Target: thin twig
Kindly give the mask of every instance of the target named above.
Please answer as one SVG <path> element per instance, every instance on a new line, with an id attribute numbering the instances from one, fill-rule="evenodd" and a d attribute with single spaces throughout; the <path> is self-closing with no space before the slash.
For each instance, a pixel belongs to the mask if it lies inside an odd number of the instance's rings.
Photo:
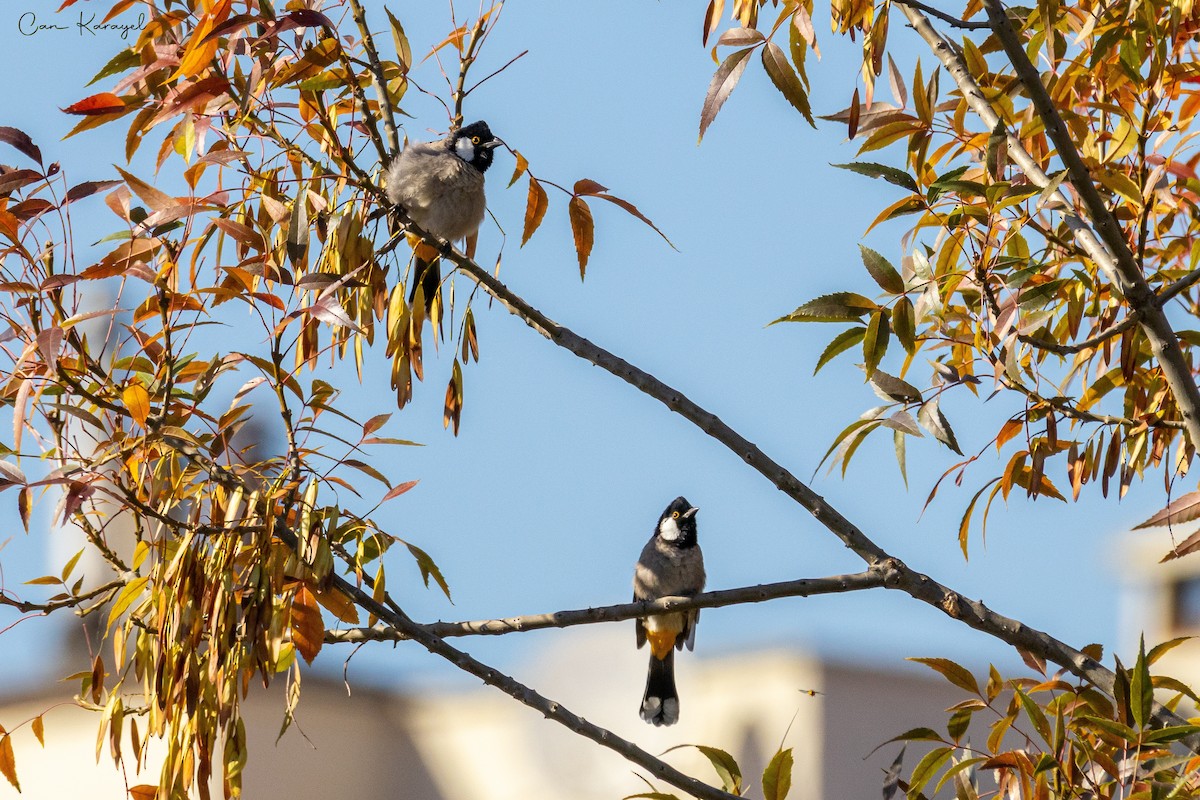
<path id="1" fill-rule="evenodd" d="M 366 20 L 365 10 L 360 0 L 349 0 L 354 20 L 359 29 L 364 49 L 370 66 L 368 70 L 380 104 L 382 122 L 387 139 L 387 153 L 385 153 L 375 125 L 375 116 L 370 113 L 357 81 L 352 82 L 360 101 L 364 120 L 373 133 L 372 137 L 380 151 L 381 161 L 386 163 L 389 157 L 399 152 L 399 137 L 395 122 L 395 114 L 387 88 L 385 78 L 373 37 Z"/>
<path id="2" fill-rule="evenodd" d="M 654 600 L 506 618 L 459 622 L 439 622 L 422 625 L 426 631 L 443 638 L 477 635 L 501 635 L 510 633 L 609 622 L 619 622 L 661 613 L 762 602 L 778 598 L 857 591 L 883 586 L 883 576 L 873 570 L 858 573 L 822 578 L 804 579 L 706 592 L 688 597 L 668 597 Z M 371 640 L 392 641 L 410 638 L 394 628 L 376 627 L 325 631 L 325 641 L 329 643 L 354 643 Z"/>
<path id="3" fill-rule="evenodd" d="M 989 22 L 972 22 L 959 18 L 916 0 L 893 0 L 898 5 L 909 6 L 939 19 L 956 28 L 970 30 L 989 29 Z"/>

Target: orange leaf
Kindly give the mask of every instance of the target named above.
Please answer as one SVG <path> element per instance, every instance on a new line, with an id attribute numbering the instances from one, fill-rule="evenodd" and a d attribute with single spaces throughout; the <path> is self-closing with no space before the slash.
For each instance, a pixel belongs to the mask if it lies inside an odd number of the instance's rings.
<path id="1" fill-rule="evenodd" d="M 290 624 L 291 636 L 293 643 L 305 661 L 311 664 L 323 645 L 324 625 L 316 599 L 306 584 L 301 584 L 292 603 Z"/>
<path id="2" fill-rule="evenodd" d="M 581 279 L 585 276 L 586 267 L 594 241 L 594 226 L 592 214 L 586 203 L 579 197 L 574 197 L 570 200 L 568 208 L 571 226 L 580 267 Z"/>
<path id="3" fill-rule="evenodd" d="M 122 392 L 122 398 L 132 417 L 142 428 L 146 428 L 146 422 L 150 412 L 149 393 L 140 383 L 132 383 Z"/>
<path id="4" fill-rule="evenodd" d="M 40 744 L 44 747 L 44 726 L 43 717 L 40 715 L 33 719 L 31 725 L 32 731 Z"/>
<path id="5" fill-rule="evenodd" d="M 540 225 L 548 208 L 548 199 L 547 194 L 538 181 L 531 176 L 529 182 L 529 192 L 521 245 L 525 244 Z"/>
<path id="6" fill-rule="evenodd" d="M 121 98 L 109 92 L 104 92 L 90 96 L 63 109 L 65 113 L 76 115 L 91 116 L 125 111 L 125 105 Z"/>
<path id="7" fill-rule="evenodd" d="M 0 772 L 13 786 L 19 792 L 20 788 L 15 769 L 15 756 L 11 742 L 11 738 L 1 726 L 0 728 Z"/>
<path id="8" fill-rule="evenodd" d="M 158 787 L 153 785 L 143 784 L 138 786 L 130 787 L 128 791 L 131 800 L 156 800 Z"/>

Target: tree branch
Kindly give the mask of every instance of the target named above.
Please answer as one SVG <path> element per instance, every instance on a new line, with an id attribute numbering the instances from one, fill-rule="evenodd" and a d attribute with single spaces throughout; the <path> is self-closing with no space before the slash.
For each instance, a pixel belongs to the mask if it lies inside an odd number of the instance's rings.
<path id="1" fill-rule="evenodd" d="M 1004 48 L 1059 154 L 1088 214 L 1086 218 L 1069 209 L 1075 208 L 1060 188 L 1055 193 L 1066 205 L 1062 217 L 1085 252 L 1125 298 L 1131 309 L 1139 315 L 1139 320 L 1171 391 L 1191 442 L 1200 442 L 1200 392 L 1167 318 L 1134 259 L 1120 227 L 1099 194 L 1034 65 L 1028 60 L 1018 36 L 998 0 L 983 0 L 991 28 Z M 990 129 L 1001 121 L 957 53 L 933 28 L 920 11 L 910 5 L 900 5 L 907 19 L 950 73 L 974 111 Z M 1045 188 L 1051 181 L 1015 135 L 1007 132 L 1008 154 L 1037 187 Z"/>
<path id="2" fill-rule="evenodd" d="M 736 796 L 711 786 L 680 771 L 629 741 L 576 715 L 557 702 L 545 697 L 511 677 L 455 648 L 392 604 L 385 606 L 361 589 L 340 576 L 333 573 L 330 577 L 331 587 L 342 593 L 360 607 L 395 629 L 406 638 L 414 640 L 430 652 L 445 659 L 464 671 L 499 689 L 515 699 L 582 736 L 602 745 L 643 768 L 659 779 L 704 800 L 739 800 Z M 295 534 L 278 522 L 274 534 L 295 551 L 298 544 Z"/>
<path id="3" fill-rule="evenodd" d="M 956 28 L 970 30 L 986 29 L 990 27 L 988 22 L 972 22 L 964 20 L 942 11 L 917 0 L 893 0 L 898 5 L 909 6 L 939 19 Z"/>
<path id="4" fill-rule="evenodd" d="M 762 602 L 777 598 L 846 592 L 880 587 L 884 584 L 882 572 L 868 570 L 864 572 L 823 578 L 804 579 L 700 593 L 690 597 L 667 597 L 654 600 L 507 618 L 458 622 L 440 622 L 421 625 L 427 632 L 442 638 L 476 635 L 498 635 L 550 628 L 562 628 L 579 625 L 623 621 L 661 613 Z M 410 638 L 395 628 L 375 627 L 325 631 L 326 643 L 358 643 L 368 641 L 394 641 Z"/>
<path id="5" fill-rule="evenodd" d="M 981 602 L 967 600 L 952 589 L 907 566 L 904 562 L 886 552 L 803 482 L 715 416 L 664 382 L 551 320 L 466 256 L 412 222 L 401 208 L 392 212 L 413 231 L 502 305 L 550 341 L 623 380 L 686 419 L 726 447 L 809 512 L 873 570 L 882 571 L 886 588 L 900 590 L 942 611 L 950 617 L 1008 643 L 1057 664 L 1111 694 L 1115 683 L 1115 675 L 1100 663 L 1053 636 L 995 612 Z M 1187 724 L 1177 714 L 1156 703 L 1153 714 L 1161 724 L 1176 725 Z M 1188 745 L 1200 752 L 1200 739 Z M 925 20 L 919 13 L 907 8 L 905 12 Z"/>
<path id="6" fill-rule="evenodd" d="M 380 147 L 381 160 L 385 161 L 399 152 L 399 138 L 395 123 L 395 116 L 378 53 L 374 45 L 373 36 L 366 22 L 365 10 L 360 0 L 349 0 L 354 20 L 359 29 L 364 49 L 370 66 L 369 73 L 379 101 L 382 120 L 390 153 L 383 153 L 382 144 L 374 127 L 374 116 L 370 114 L 363 95 L 357 81 L 352 82 L 363 109 L 364 121 L 368 123 L 374 135 L 373 138 Z M 348 68 L 347 73 L 352 74 Z"/>

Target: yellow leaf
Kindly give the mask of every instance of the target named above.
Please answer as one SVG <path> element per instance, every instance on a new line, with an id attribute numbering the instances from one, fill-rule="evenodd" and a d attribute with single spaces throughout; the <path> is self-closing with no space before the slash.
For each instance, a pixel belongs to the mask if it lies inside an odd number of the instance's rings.
<path id="1" fill-rule="evenodd" d="M 133 418 L 142 428 L 146 428 L 146 422 L 150 412 L 149 395 L 145 387 L 138 383 L 132 383 L 124 390 L 122 396 L 125 404 Z"/>
<path id="2" fill-rule="evenodd" d="M 39 715 L 33 719 L 31 725 L 32 731 L 40 744 L 44 747 L 44 729 L 43 716 Z"/>

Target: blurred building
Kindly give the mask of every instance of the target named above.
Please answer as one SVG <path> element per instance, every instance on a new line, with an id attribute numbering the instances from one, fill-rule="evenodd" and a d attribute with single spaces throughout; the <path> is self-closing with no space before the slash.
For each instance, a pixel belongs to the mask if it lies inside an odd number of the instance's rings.
<path id="1" fill-rule="evenodd" d="M 1122 536 L 1116 549 L 1122 560 L 1116 571 L 1122 581 L 1121 621 L 1122 660 L 1131 664 L 1137 652 L 1139 637 L 1144 635 L 1146 648 L 1180 637 L 1200 637 L 1200 552 L 1165 561 L 1161 559 L 1192 532 L 1188 526 L 1179 526 L 1172 541 L 1170 533 L 1162 528 L 1145 531 L 1135 531 Z M 1200 639 L 1184 643 L 1165 654 L 1153 667 L 1153 672 L 1177 678 L 1192 686 L 1200 685 Z"/>
<path id="2" fill-rule="evenodd" d="M 678 744 L 706 744 L 728 750 L 742 766 L 749 797 L 761 797 L 760 774 L 780 743 L 795 750 L 792 797 L 798 800 L 857 800 L 879 796 L 883 772 L 900 746 L 871 750 L 900 732 L 919 725 L 939 727 L 946 707 L 962 699 L 962 694 L 924 667 L 895 671 L 838 662 L 780 650 L 678 660 L 683 710 L 679 726 L 653 729 L 636 717 L 646 652 L 632 649 L 632 634 L 623 627 L 593 626 L 556 633 L 562 638 L 519 679 L 658 756 Z M 648 789 L 634 767 L 616 754 L 598 747 L 488 687 L 452 692 L 396 694 L 356 686 L 350 697 L 341 681 L 308 674 L 294 725 L 276 744 L 283 712 L 282 683 L 252 694 L 245 711 L 250 742 L 250 762 L 244 776 L 245 799 L 323 800 L 330 796 L 419 800 L 527 800 L 560 797 L 582 800 L 613 800 Z M 0 723 L 11 728 L 45 711 L 45 749 L 39 746 L 27 724 L 13 736 L 23 799 L 119 800 L 126 786 L 157 782 L 155 768 L 124 774 L 113 767 L 106 739 L 97 764 L 97 716 L 70 703 L 75 682 L 0 700 Z M 718 782 L 710 764 L 691 747 L 664 754 L 665 760 L 706 781 Z M 19 796 L 0 780 L 0 799 Z"/>

